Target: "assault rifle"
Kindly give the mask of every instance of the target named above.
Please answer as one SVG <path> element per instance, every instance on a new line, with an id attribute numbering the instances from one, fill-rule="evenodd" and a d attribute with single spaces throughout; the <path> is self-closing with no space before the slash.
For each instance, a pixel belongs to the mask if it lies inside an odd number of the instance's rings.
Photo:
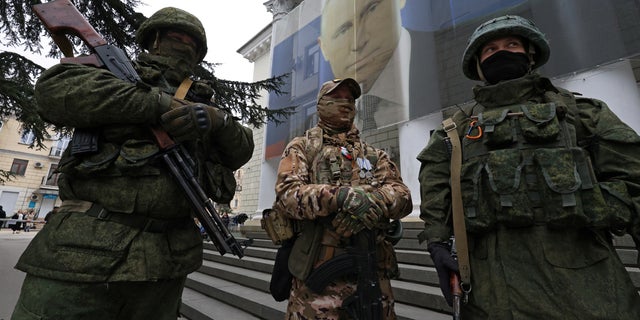
<path id="1" fill-rule="evenodd" d="M 104 38 L 92 27 L 69 0 L 56 0 L 46 3 L 33 5 L 33 9 L 65 56 L 60 62 L 83 64 L 107 69 L 121 79 L 132 83 L 136 83 L 141 80 L 128 57 L 122 49 L 108 44 Z M 184 147 L 174 142 L 165 131 L 155 128 L 151 129 L 162 152 L 161 156 L 175 179 L 182 189 L 192 205 L 196 217 L 201 223 L 221 255 L 230 252 L 240 258 L 244 255 L 242 246 L 246 247 L 251 243 L 251 239 L 239 243 L 225 226 L 215 208 L 214 203 L 199 184 L 194 172 L 196 164 Z M 66 35 L 78 36 L 93 53 L 87 56 L 73 57 L 73 47 Z M 90 141 L 79 145 L 89 146 L 79 148 L 78 153 L 96 151 L 93 145 L 98 146 Z M 91 134 L 81 134 L 81 141 L 94 140 Z"/>
<path id="2" fill-rule="evenodd" d="M 376 231 L 364 229 L 351 237 L 352 244 L 347 249 L 347 253 L 339 255 L 327 261 L 314 270 L 308 277 L 305 282 L 306 286 L 316 293 L 321 293 L 332 279 L 349 275 L 357 275 L 357 288 L 355 293 L 343 301 L 342 307 L 349 313 L 350 317 L 356 320 L 378 320 L 382 319 L 382 295 L 378 279 L 377 269 L 376 248 Z"/>

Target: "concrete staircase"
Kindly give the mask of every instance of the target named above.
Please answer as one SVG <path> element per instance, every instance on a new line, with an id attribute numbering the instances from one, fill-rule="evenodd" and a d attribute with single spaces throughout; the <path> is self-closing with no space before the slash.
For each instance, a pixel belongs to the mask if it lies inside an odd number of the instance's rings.
<path id="1" fill-rule="evenodd" d="M 265 232 L 257 225 L 244 225 L 242 229 L 242 235 L 247 238 L 253 238 L 254 242 L 252 246 L 245 249 L 245 256 L 241 259 L 231 255 L 220 256 L 212 243 L 205 242 L 203 266 L 197 271 L 188 276 L 183 297 L 182 313 L 184 318 L 195 320 L 226 319 L 240 320 L 263 319 L 283 320 L 287 302 L 275 302 L 269 293 L 269 281 L 277 248 L 267 237 Z M 403 238 L 395 247 L 400 268 L 400 278 L 392 281 L 396 302 L 396 312 L 400 319 L 450 319 L 450 309 L 441 295 L 435 269 L 424 244 L 420 245 L 416 237 L 423 226 L 422 222 L 403 222 L 404 231 Z M 635 263 L 637 256 L 634 244 L 630 237 L 621 237 L 614 240 L 620 257 L 627 266 Z M 627 267 L 635 286 L 640 288 L 640 269 L 633 267 Z"/>

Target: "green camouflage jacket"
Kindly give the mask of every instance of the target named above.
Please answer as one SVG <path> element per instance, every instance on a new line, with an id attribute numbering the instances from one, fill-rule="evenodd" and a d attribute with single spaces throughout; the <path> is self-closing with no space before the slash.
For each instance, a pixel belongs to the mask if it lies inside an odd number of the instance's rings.
<path id="1" fill-rule="evenodd" d="M 462 318 L 471 319 L 640 319 L 640 297 L 611 242 L 611 232 L 637 235 L 640 206 L 640 139 L 635 132 L 616 117 L 602 101 L 576 97 L 569 92 L 553 87 L 548 79 L 530 75 L 490 86 L 479 86 L 473 89 L 477 105 L 454 116 L 462 145 L 463 155 L 461 186 L 467 230 L 472 289 L 467 303 L 462 306 Z M 446 135 L 441 128 L 433 133 L 427 146 L 420 154 L 421 217 L 425 224 L 420 240 L 431 242 L 448 240 L 451 233 L 450 157 L 445 140 Z"/>
<path id="2" fill-rule="evenodd" d="M 609 228 L 617 232 L 637 230 L 640 207 L 640 139 L 636 133 L 619 119 L 602 101 L 574 96 L 569 92 L 553 87 L 548 79 L 533 75 L 492 86 L 479 86 L 474 89 L 476 105 L 472 109 L 457 112 L 454 117 L 463 148 L 462 186 L 466 220 L 471 232 L 484 232 L 500 224 L 557 223 L 559 227 L 584 227 Z M 445 241 L 451 236 L 449 174 L 450 158 L 444 139 L 447 135 L 440 127 L 431 137 L 428 144 L 417 157 L 421 164 L 419 177 L 421 188 L 421 218 L 426 222 L 424 231 L 420 236 L 421 241 Z M 610 215 L 625 210 L 624 225 L 605 212 L 592 212 L 591 196 L 604 203 Z M 531 122 L 533 127 L 541 130 L 536 134 L 536 140 L 522 142 L 511 134 L 519 129 L 526 138 L 528 131 L 525 122 Z M 515 221 L 524 215 L 518 211 L 537 206 L 547 212 L 545 217 L 536 217 L 537 212 L 526 212 L 532 219 Z M 478 215 L 483 211 L 500 211 L 509 217 L 496 216 L 484 221 Z M 535 182 L 527 181 L 528 167 L 531 163 L 539 167 Z M 523 193 L 536 191 L 542 203 L 531 203 Z M 557 131 L 553 137 L 550 123 L 554 118 L 561 119 L 557 127 L 568 127 Z M 472 139 L 479 133 L 478 125 L 483 132 L 481 139 Z M 571 159 L 566 165 L 561 164 L 563 157 Z M 563 198 L 554 203 L 551 199 L 557 195 Z M 579 218 L 580 212 L 587 210 L 586 217 Z M 547 141 L 541 141 L 545 135 L 552 137 Z M 534 186 L 535 183 L 549 185 L 544 187 Z M 501 130 L 509 133 L 500 137 Z M 514 130 L 514 122 L 520 123 Z M 605 194 L 600 196 L 592 192 Z"/>
<path id="3" fill-rule="evenodd" d="M 156 156 L 160 153 L 149 127 L 157 125 L 163 109 L 160 102 L 161 90 L 172 96 L 177 88 L 169 86 L 162 76 L 162 63 L 153 63 L 153 56 L 146 55 L 144 64 L 136 65 L 144 83 L 133 84 L 120 80 L 107 70 L 74 64 L 59 64 L 45 71 L 36 83 L 36 95 L 39 113 L 43 119 L 56 125 L 93 130 L 99 136 L 99 152 L 85 156 L 72 156 L 67 149 L 59 164 L 60 177 L 59 182 L 60 197 L 64 201 L 58 213 L 33 240 L 16 267 L 30 274 L 57 279 L 75 281 L 135 281 L 173 278 L 186 275 L 201 265 L 202 239 L 191 220 L 191 206 L 161 160 Z M 216 202 L 229 202 L 235 190 L 234 172 L 250 159 L 254 146 L 251 130 L 233 120 L 210 136 L 183 144 L 198 162 L 198 179 Z M 147 217 L 165 223 L 168 227 L 152 232 L 143 232 L 140 227 L 129 226 L 134 219 L 127 219 L 127 215 Z M 86 202 L 95 204 L 109 212 L 117 213 L 126 223 L 99 219 L 84 213 L 89 210 Z M 204 83 L 195 82 L 186 98 L 201 102 L 210 100 L 213 90 Z"/>

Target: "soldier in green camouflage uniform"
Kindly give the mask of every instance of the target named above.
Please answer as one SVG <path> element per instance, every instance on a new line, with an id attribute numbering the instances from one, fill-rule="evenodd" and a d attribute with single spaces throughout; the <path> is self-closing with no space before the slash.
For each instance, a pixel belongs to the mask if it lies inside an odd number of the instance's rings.
<path id="1" fill-rule="evenodd" d="M 464 74 L 469 78 L 486 82 L 473 88 L 476 105 L 453 116 L 462 145 L 461 182 L 470 258 L 471 290 L 468 303 L 462 307 L 462 319 L 640 319 L 640 298 L 612 244 L 612 234 L 637 233 L 640 204 L 640 138 L 601 101 L 578 97 L 567 91 L 553 86 L 550 80 L 531 71 L 547 62 L 550 51 L 546 38 L 530 20 L 515 16 L 503 16 L 482 24 L 471 37 L 463 59 Z M 450 157 L 443 128 L 433 134 L 426 148 L 420 153 L 421 217 L 425 223 L 424 232 L 419 235 L 420 241 L 426 241 L 440 279 L 440 286 L 450 305 L 449 271 L 457 271 L 457 262 L 451 258 L 447 241 L 452 234 L 451 220 Z"/>
<path id="2" fill-rule="evenodd" d="M 217 202 L 230 202 L 236 184 L 232 172 L 250 159 L 254 148 L 251 130 L 234 121 L 229 113 L 210 105 L 213 92 L 209 82 L 194 81 L 184 99 L 172 98 L 180 84 L 192 75 L 194 67 L 201 62 L 207 50 L 205 30 L 197 17 L 176 8 L 163 8 L 143 23 L 137 33 L 137 41 L 147 52 L 140 54 L 134 65 L 143 81 L 134 84 L 123 81 L 107 70 L 75 64 L 59 64 L 44 72 L 35 85 L 38 110 L 43 119 L 57 125 L 91 130 L 97 139 L 97 152 L 72 154 L 70 145 L 59 162 L 59 187 L 62 204 L 58 211 L 32 241 L 18 262 L 17 268 L 27 273 L 12 319 L 177 319 L 186 275 L 198 269 L 202 261 L 202 238 L 191 217 L 191 206 L 159 156 L 160 152 L 150 128 L 154 126 L 163 128 L 194 155 L 201 184 Z"/>
<path id="3" fill-rule="evenodd" d="M 376 249 L 379 281 L 382 293 L 383 319 L 396 319 L 390 279 L 399 274 L 392 244 L 383 237 L 390 226 L 390 219 L 400 219 L 412 211 L 411 193 L 403 182 L 396 166 L 385 152 L 365 144 L 359 137 L 359 131 L 353 124 L 355 113 L 355 99 L 360 96 L 360 88 L 355 80 L 348 78 L 343 80 L 338 79 L 324 83 L 318 95 L 318 126 L 308 130 L 304 136 L 294 138 L 285 149 L 278 171 L 274 209 L 297 221 L 302 229 L 294 245 L 289 261 L 289 268 L 294 277 L 285 319 L 350 319 L 341 307 L 343 300 L 353 294 L 357 287 L 355 277 L 346 277 L 333 280 L 320 295 L 313 292 L 303 283 L 311 271 L 333 257 L 345 253 L 345 247 L 350 237 L 365 228 L 376 230 Z"/>

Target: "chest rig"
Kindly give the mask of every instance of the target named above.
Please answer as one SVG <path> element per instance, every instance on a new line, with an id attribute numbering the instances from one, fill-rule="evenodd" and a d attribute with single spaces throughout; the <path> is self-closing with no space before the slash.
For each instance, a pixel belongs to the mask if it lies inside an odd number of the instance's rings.
<path id="1" fill-rule="evenodd" d="M 543 102 L 529 102 L 488 109 L 478 108 L 459 132 L 462 140 L 462 155 L 461 181 L 465 218 L 469 232 L 482 233 L 492 229 L 497 225 L 512 227 L 523 227 L 535 225 L 546 225 L 550 227 L 588 227 L 599 228 L 610 227 L 627 219 L 609 208 L 601 189 L 610 186 L 598 183 L 587 151 L 578 146 L 575 122 L 573 115 L 577 110 L 574 96 L 547 93 Z"/>
<path id="2" fill-rule="evenodd" d="M 342 143 L 328 136 L 324 136 L 322 129 L 318 127 L 314 127 L 306 132 L 307 143 L 306 154 L 308 161 L 310 161 L 310 170 L 311 183 L 326 184 L 341 186 L 347 186 L 370 185 L 374 187 L 379 186 L 379 181 L 377 181 L 374 174 L 378 159 L 375 149 L 360 141 L 352 143 Z"/>

